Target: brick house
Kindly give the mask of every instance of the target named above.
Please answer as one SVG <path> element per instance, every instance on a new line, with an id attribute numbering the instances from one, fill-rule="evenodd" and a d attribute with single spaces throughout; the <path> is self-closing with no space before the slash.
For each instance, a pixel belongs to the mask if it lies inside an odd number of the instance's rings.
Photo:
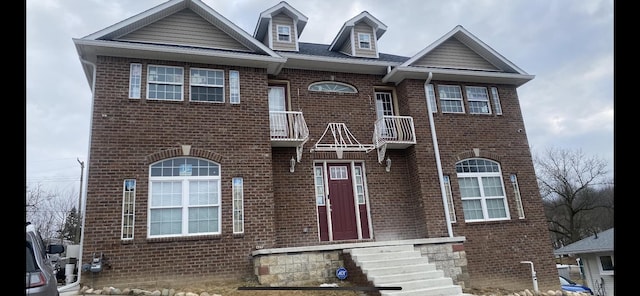
<path id="1" fill-rule="evenodd" d="M 97 272 L 83 271 L 83 283 L 97 286 L 217 278 L 256 277 L 264 285 L 301 285 L 334 278 L 337 267 L 348 266 L 353 275 L 366 276 L 349 255 L 350 249 L 410 245 L 461 287 L 531 288 L 531 270 L 527 260 L 534 264 L 540 289 L 559 289 L 559 281 L 516 89 L 533 78 L 459 25 L 411 58 L 378 52 L 387 25 L 365 11 L 346 21 L 330 45 L 298 42 L 309 18 L 284 1 L 261 12 L 252 36 L 199 0 L 172 0 L 87 36 L 73 40 L 93 95 L 81 262 L 89 262 L 101 253 L 105 268 Z"/>

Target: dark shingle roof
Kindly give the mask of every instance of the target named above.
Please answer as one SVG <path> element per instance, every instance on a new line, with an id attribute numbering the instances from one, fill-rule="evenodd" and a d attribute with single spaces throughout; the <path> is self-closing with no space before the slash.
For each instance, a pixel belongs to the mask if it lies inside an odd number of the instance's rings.
<path id="1" fill-rule="evenodd" d="M 554 251 L 555 256 L 556 255 L 579 254 L 601 252 L 613 251 L 614 237 L 614 228 L 609 229 L 599 233 L 575 242 L 566 246 L 560 248 Z"/>
<path id="2" fill-rule="evenodd" d="M 354 57 L 344 54 L 340 52 L 333 51 L 329 51 L 330 45 L 310 43 L 299 42 L 299 49 L 298 53 L 301 54 L 326 57 L 333 58 L 345 58 L 357 60 L 368 60 L 389 62 L 400 63 L 407 61 L 409 57 L 380 53 L 379 54 L 379 58 L 372 58 Z"/>

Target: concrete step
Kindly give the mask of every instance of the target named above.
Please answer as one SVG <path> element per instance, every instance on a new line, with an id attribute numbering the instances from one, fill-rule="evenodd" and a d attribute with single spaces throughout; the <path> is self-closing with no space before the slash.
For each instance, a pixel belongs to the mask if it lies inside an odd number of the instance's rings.
<path id="1" fill-rule="evenodd" d="M 449 286 L 435 287 L 424 288 L 411 290 L 407 290 L 403 288 L 403 290 L 381 290 L 380 292 L 381 296 L 460 296 L 464 295 L 460 286 L 454 285 Z"/>
<path id="2" fill-rule="evenodd" d="M 382 283 L 374 282 L 376 286 L 385 287 L 391 287 L 396 286 L 402 287 L 402 290 L 409 291 L 417 290 L 422 289 L 428 287 L 444 287 L 453 286 L 452 279 L 444 277 L 440 277 L 442 278 L 427 279 L 409 280 L 396 282 Z"/>
<path id="3" fill-rule="evenodd" d="M 407 251 L 414 251 L 413 245 L 390 245 L 392 246 L 369 247 L 360 248 L 356 248 L 344 250 L 351 254 L 374 254 L 394 252 Z"/>
<path id="4" fill-rule="evenodd" d="M 387 260 L 404 259 L 417 258 L 421 258 L 421 254 L 419 252 L 411 250 L 412 251 L 400 251 L 396 252 L 378 253 L 350 254 L 354 259 L 360 262 L 368 261 Z"/>
<path id="5" fill-rule="evenodd" d="M 415 264 L 413 265 L 403 265 L 399 266 L 391 265 L 374 268 L 361 268 L 363 272 L 370 276 L 378 276 L 399 275 L 420 272 L 428 272 L 437 271 L 435 264 Z"/>
<path id="6" fill-rule="evenodd" d="M 401 258 L 397 259 L 391 258 L 388 259 L 380 256 L 379 260 L 371 261 L 354 261 L 363 269 L 369 269 L 385 267 L 403 266 L 420 265 L 429 265 L 428 259 L 423 257 L 409 258 Z"/>
<path id="7" fill-rule="evenodd" d="M 389 246 L 351 249 L 344 251 L 349 253 L 353 261 L 376 287 L 401 287 L 401 290 L 380 290 L 381 296 L 463 296 L 461 287 L 453 284 L 453 279 L 444 276 L 444 272 L 436 268 L 435 264 L 431 264 L 426 257 L 422 257 L 419 251 L 415 250 L 412 245 Z"/>
<path id="8" fill-rule="evenodd" d="M 432 270 L 430 271 L 408 272 L 397 272 L 386 274 L 381 274 L 375 271 L 368 273 L 368 278 L 372 281 L 377 283 L 381 285 L 391 283 L 416 280 L 435 279 L 444 277 L 444 272 L 440 270 Z"/>

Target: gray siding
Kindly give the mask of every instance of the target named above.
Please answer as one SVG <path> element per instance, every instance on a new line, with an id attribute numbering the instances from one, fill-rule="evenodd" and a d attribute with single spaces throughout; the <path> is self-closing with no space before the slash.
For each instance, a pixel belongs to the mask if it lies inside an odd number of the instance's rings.
<path id="1" fill-rule="evenodd" d="M 352 38 L 349 38 L 342 46 L 340 49 L 340 52 L 344 53 L 351 56 L 351 55 L 355 54 L 352 51 L 352 41 L 351 43 Z"/>
<path id="2" fill-rule="evenodd" d="M 354 25 L 354 33 L 353 35 L 355 47 L 355 56 L 362 57 L 370 57 L 377 58 L 377 50 L 376 37 L 371 26 L 364 22 L 360 22 Z M 358 33 L 368 33 L 371 37 L 371 49 L 363 49 L 359 48 Z"/>
<path id="3" fill-rule="evenodd" d="M 271 31 L 273 43 L 273 50 L 296 51 L 296 44 L 297 40 L 296 31 L 292 18 L 283 13 L 281 13 L 272 17 L 272 26 Z M 283 25 L 291 27 L 291 42 L 284 42 L 278 41 L 277 32 L 277 25 Z"/>
<path id="4" fill-rule="evenodd" d="M 117 40 L 138 41 L 160 43 L 191 46 L 225 49 L 230 50 L 251 51 L 215 26 L 205 20 L 189 9 L 185 9 L 145 27 L 121 37 Z"/>
<path id="5" fill-rule="evenodd" d="M 426 55 L 414 62 L 411 66 L 455 68 L 458 69 L 465 69 L 484 70 L 495 71 L 499 69 L 487 61 L 455 38 L 450 38 Z"/>

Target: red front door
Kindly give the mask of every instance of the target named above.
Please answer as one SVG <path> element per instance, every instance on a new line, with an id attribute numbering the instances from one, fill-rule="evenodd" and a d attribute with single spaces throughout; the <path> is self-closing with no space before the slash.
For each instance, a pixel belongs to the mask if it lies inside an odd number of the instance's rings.
<path id="1" fill-rule="evenodd" d="M 353 190 L 353 185 L 351 177 L 350 163 L 336 163 L 334 164 L 328 164 L 327 168 L 328 174 L 328 182 L 331 222 L 333 236 L 333 240 L 337 240 L 358 239 L 358 233 L 355 204 Z"/>

